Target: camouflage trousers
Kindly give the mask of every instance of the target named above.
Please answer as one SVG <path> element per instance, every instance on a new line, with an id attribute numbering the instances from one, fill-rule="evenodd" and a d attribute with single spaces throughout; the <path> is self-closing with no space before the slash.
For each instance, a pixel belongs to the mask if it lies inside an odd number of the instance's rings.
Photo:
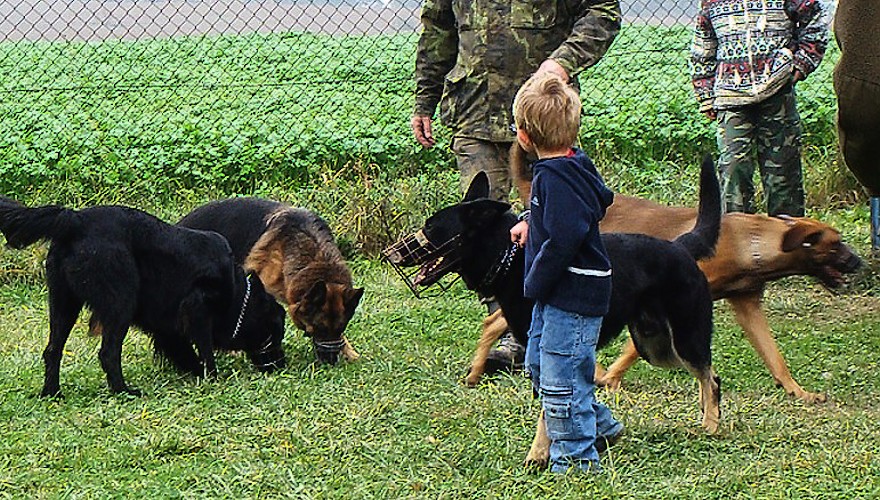
<path id="1" fill-rule="evenodd" d="M 790 85 L 764 101 L 753 105 L 718 111 L 717 141 L 720 152 L 718 166 L 721 176 L 723 207 L 726 212 L 755 212 L 753 199 L 755 192 L 753 180 L 756 157 L 764 193 L 767 203 L 767 213 L 772 216 L 783 214 L 794 216 L 804 216 L 804 195 L 801 159 L 801 127 L 799 115 L 796 108 L 794 88 Z"/>
<path id="2" fill-rule="evenodd" d="M 465 193 L 472 180 L 478 172 L 483 171 L 487 174 L 490 186 L 490 196 L 495 199 L 507 202 L 510 198 L 511 184 L 508 161 L 510 148 L 513 142 L 495 142 L 465 137 L 455 137 L 452 144 L 452 150 L 455 154 L 460 174 L 460 184 L 461 192 Z"/>

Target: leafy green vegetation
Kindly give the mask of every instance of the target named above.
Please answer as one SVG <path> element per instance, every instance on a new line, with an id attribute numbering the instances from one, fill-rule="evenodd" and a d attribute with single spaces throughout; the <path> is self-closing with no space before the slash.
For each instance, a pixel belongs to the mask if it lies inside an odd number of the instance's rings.
<path id="1" fill-rule="evenodd" d="M 447 132 L 439 130 L 440 145 L 424 151 L 412 139 L 408 124 L 412 101 L 415 40 L 414 34 L 347 37 L 293 33 L 107 42 L 18 42 L 0 45 L 0 191 L 27 198 L 85 202 L 93 195 L 137 200 L 145 196 L 173 203 L 180 189 L 250 192 L 279 186 L 319 187 L 326 176 L 361 181 L 363 173 L 383 183 L 418 174 L 434 175 L 451 167 Z M 584 103 L 583 146 L 600 161 L 625 163 L 631 169 L 650 169 L 669 162 L 690 164 L 715 147 L 712 125 L 700 116 L 691 93 L 687 67 L 690 27 L 626 26 L 605 59 L 580 78 Z M 837 56 L 833 49 L 817 73 L 803 84 L 800 99 L 805 131 L 806 155 L 814 200 L 825 200 L 842 189 L 849 202 L 855 184 L 837 169 L 830 71 Z"/>

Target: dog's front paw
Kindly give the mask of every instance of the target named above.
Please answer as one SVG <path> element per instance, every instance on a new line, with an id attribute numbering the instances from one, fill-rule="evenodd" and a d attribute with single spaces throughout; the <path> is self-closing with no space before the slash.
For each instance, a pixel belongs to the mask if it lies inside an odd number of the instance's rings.
<path id="1" fill-rule="evenodd" d="M 140 397 L 144 394 L 139 390 L 128 386 L 124 386 L 118 390 L 113 390 L 114 394 L 126 395 L 133 397 Z"/>
<path id="2" fill-rule="evenodd" d="M 44 387 L 40 393 L 40 397 L 43 398 L 61 399 L 64 397 L 59 388 L 55 387 L 56 388 L 48 388 Z"/>
<path id="3" fill-rule="evenodd" d="M 349 362 L 355 362 L 360 358 L 360 354 L 351 346 L 347 339 L 345 339 L 345 343 L 342 350 L 342 354 L 345 359 Z"/>
<path id="4" fill-rule="evenodd" d="M 622 384 L 622 377 L 618 376 L 609 375 L 606 373 L 605 375 L 597 378 L 596 381 L 596 385 L 605 388 L 610 391 L 614 392 L 619 390 Z"/>
<path id="5" fill-rule="evenodd" d="M 533 457 L 531 453 L 525 459 L 523 465 L 530 470 L 539 471 L 545 470 L 548 466 L 549 461 L 547 457 Z"/>
<path id="6" fill-rule="evenodd" d="M 463 379 L 463 383 L 470 388 L 476 387 L 479 383 L 482 377 L 482 372 L 480 371 L 474 370 L 472 366 L 469 367 L 465 376 Z"/>
<path id="7" fill-rule="evenodd" d="M 789 396 L 799 399 L 808 404 L 819 404 L 827 402 L 827 395 L 823 393 L 815 393 L 802 390 L 800 392 L 790 393 L 789 392 Z"/>

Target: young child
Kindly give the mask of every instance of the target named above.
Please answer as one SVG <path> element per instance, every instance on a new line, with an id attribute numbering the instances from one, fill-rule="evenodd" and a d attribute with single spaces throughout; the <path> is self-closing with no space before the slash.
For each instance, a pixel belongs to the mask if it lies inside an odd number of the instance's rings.
<path id="1" fill-rule="evenodd" d="M 769 215 L 804 216 L 804 194 L 801 160 L 801 125 L 795 102 L 795 85 L 816 69 L 824 54 L 828 39 L 828 21 L 822 0 L 701 0 L 691 52 L 691 70 L 694 88 L 701 111 L 711 120 L 717 119 L 717 139 L 720 155 L 718 165 L 721 175 L 724 211 L 754 212 L 753 201 L 754 194 L 752 148 L 757 149 L 757 157 Z"/>
<path id="2" fill-rule="evenodd" d="M 571 148 L 577 139 L 581 106 L 578 94 L 553 73 L 541 73 L 530 78 L 517 93 L 514 110 L 518 141 L 525 150 L 538 155 L 534 164 L 528 225 L 519 224 L 511 230 L 512 241 L 525 245 L 526 272 L 524 294 L 535 301 L 525 361 L 535 390 L 541 397 L 550 448 L 550 467 L 552 472 L 565 472 L 571 468 L 600 471 L 598 449 L 603 450 L 621 434 L 624 426 L 612 418 L 608 408 L 595 400 L 594 372 L 597 339 L 603 316 L 608 311 L 611 287 L 610 262 L 599 234 L 598 224 L 613 199 L 613 194 L 606 186 L 590 159 L 580 150 Z"/>

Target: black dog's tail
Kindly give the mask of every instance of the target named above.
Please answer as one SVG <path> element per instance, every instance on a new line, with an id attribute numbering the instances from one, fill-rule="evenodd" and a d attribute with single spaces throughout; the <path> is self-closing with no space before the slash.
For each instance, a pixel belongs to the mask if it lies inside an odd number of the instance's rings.
<path id="1" fill-rule="evenodd" d="M 675 241 L 684 246 L 693 257 L 697 260 L 712 256 L 719 236 L 721 223 L 721 198 L 718 178 L 710 155 L 706 155 L 701 165 L 700 184 L 700 195 L 697 221 L 693 230 L 678 237 Z"/>
<path id="2" fill-rule="evenodd" d="M 26 207 L 14 200 L 0 196 L 0 230 L 6 238 L 8 245 L 13 248 L 20 249 L 28 246 L 40 240 L 54 240 L 63 238 L 73 230 L 77 224 L 73 210 L 58 206 L 47 206 L 32 208 Z"/>

